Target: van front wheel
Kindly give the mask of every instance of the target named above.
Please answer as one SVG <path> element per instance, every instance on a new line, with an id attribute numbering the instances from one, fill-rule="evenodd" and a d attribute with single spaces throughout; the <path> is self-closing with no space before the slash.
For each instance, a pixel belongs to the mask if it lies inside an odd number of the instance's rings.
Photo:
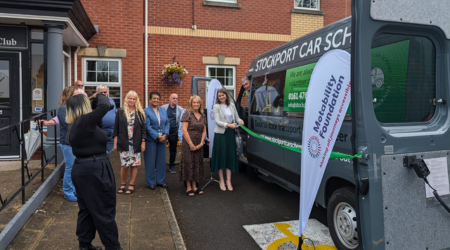
<path id="1" fill-rule="evenodd" d="M 328 225 L 332 239 L 339 250 L 347 250 L 351 249 L 356 250 L 360 250 L 358 239 L 357 216 L 356 209 L 355 211 L 356 203 L 355 196 L 353 188 L 345 187 L 346 188 L 341 188 L 335 191 L 330 198 L 327 210 L 327 215 Z"/>

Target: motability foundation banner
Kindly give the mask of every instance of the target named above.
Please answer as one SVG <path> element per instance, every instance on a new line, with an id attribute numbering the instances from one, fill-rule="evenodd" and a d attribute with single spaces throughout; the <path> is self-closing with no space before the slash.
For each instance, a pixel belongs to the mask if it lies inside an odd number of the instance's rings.
<path id="1" fill-rule="evenodd" d="M 351 97 L 351 86 L 350 79 L 351 69 L 350 54 L 343 50 L 336 49 L 325 53 L 318 61 L 312 73 L 308 89 L 308 95 L 306 96 L 302 141 L 301 168 L 300 205 L 299 226 L 299 235 L 302 234 L 305 228 L 326 167 L 335 142 L 345 116 Z"/>
<path id="2" fill-rule="evenodd" d="M 213 107 L 216 102 L 217 95 L 217 91 L 223 87 L 220 82 L 216 79 L 212 79 L 214 80 L 211 80 L 208 86 L 207 99 L 207 104 L 206 102 L 207 108 L 208 130 L 208 137 L 210 141 L 209 146 L 209 156 L 211 159 L 212 155 L 212 149 L 214 137 L 214 130 L 216 126 L 214 119 L 213 111 Z"/>

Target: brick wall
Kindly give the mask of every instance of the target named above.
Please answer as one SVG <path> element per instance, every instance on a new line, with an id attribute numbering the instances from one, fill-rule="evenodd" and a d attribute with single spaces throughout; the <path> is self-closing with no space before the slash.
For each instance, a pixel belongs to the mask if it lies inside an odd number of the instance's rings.
<path id="1" fill-rule="evenodd" d="M 320 2 L 320 6 L 321 10 L 325 13 L 324 18 L 324 26 L 325 26 L 339 20 L 351 15 L 351 0 L 321 0 Z"/>
<path id="2" fill-rule="evenodd" d="M 291 39 L 295 39 L 316 30 L 323 27 L 324 17 L 320 15 L 311 15 L 305 14 L 291 13 L 291 18 L 292 22 L 291 29 Z"/>
<path id="3" fill-rule="evenodd" d="M 290 13 L 293 6 L 293 0 L 279 0 L 275 1 L 257 0 L 238 0 L 237 2 L 241 4 L 241 9 L 229 8 L 203 5 L 203 0 L 194 0 L 194 19 L 198 29 L 220 30 L 233 31 L 263 33 L 286 34 L 290 34 L 290 23 L 291 25 Z M 192 1 L 168 0 L 160 1 L 157 0 L 153 1 L 149 1 L 149 25 L 154 26 L 186 28 L 191 28 L 192 24 Z"/>
<path id="4" fill-rule="evenodd" d="M 168 102 L 170 93 L 175 92 L 179 94 L 179 104 L 185 108 L 190 94 L 191 80 L 192 75 L 205 76 L 206 72 L 206 66 L 202 61 L 203 56 L 215 57 L 219 54 L 224 54 L 228 57 L 240 58 L 240 65 L 236 66 L 236 93 L 241 88 L 240 79 L 245 76 L 252 60 L 258 55 L 267 50 L 274 48 L 283 44 L 283 42 L 255 41 L 248 40 L 226 39 L 207 38 L 160 35 L 152 35 L 149 41 L 149 91 L 157 90 L 161 93 L 164 104 Z M 177 61 L 184 65 L 189 72 L 181 87 L 175 86 L 169 86 L 161 81 L 161 73 L 164 64 L 171 63 L 174 55 L 177 55 Z"/>
<path id="5" fill-rule="evenodd" d="M 149 61 L 148 73 L 149 81 L 149 91 L 157 90 L 161 92 L 163 103 L 167 103 L 170 93 L 175 92 L 179 94 L 179 102 L 182 106 L 186 106 L 190 90 L 191 75 L 206 76 L 206 65 L 202 63 L 202 56 L 215 57 L 219 54 L 224 54 L 228 57 L 240 58 L 240 65 L 236 65 L 236 93 L 240 88 L 240 80 L 246 73 L 251 62 L 255 56 L 285 43 L 285 41 L 261 41 L 260 35 L 256 40 L 219 38 L 155 34 L 149 34 Z M 194 20 L 198 30 L 227 31 L 249 33 L 260 33 L 298 37 L 330 23 L 350 15 L 350 0 L 321 0 L 321 9 L 326 15 L 322 16 L 299 14 L 292 14 L 293 0 L 268 1 L 258 0 L 237 0 L 241 5 L 241 9 L 207 6 L 203 6 L 203 0 L 194 0 Z M 89 47 L 96 48 L 96 44 L 104 44 L 109 48 L 126 49 L 127 57 L 122 59 L 122 99 L 131 88 L 138 92 L 143 104 L 144 90 L 144 0 L 82 0 L 83 5 L 93 24 L 99 26 L 100 32 L 89 41 Z M 149 1 L 149 26 L 172 27 L 190 29 L 192 25 L 192 1 L 166 0 Z M 186 66 L 189 73 L 181 87 L 167 85 L 161 82 L 161 73 L 164 64 L 171 63 L 174 55 L 180 63 Z M 82 78 L 82 58 L 78 57 L 78 79 Z"/>
<path id="6" fill-rule="evenodd" d="M 96 48 L 98 44 L 103 45 L 107 45 L 107 48 L 122 49 L 126 49 L 126 57 L 122 59 L 122 99 L 129 90 L 134 90 L 140 95 L 141 103 L 145 103 L 143 94 L 144 90 L 144 37 L 143 33 L 144 19 L 144 1 L 140 0 L 82 0 L 82 4 L 89 16 L 92 23 L 99 26 L 99 31 L 89 42 L 89 48 Z M 78 57 L 78 71 L 77 78 L 82 80 L 82 57 Z"/>

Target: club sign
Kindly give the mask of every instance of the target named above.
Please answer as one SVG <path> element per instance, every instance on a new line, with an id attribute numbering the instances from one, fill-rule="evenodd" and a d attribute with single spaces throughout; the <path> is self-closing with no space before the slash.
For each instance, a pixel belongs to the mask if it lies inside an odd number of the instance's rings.
<path id="1" fill-rule="evenodd" d="M 26 49 L 28 46 L 28 32 L 27 27 L 23 26 L 0 26 L 0 48 L 15 49 Z"/>

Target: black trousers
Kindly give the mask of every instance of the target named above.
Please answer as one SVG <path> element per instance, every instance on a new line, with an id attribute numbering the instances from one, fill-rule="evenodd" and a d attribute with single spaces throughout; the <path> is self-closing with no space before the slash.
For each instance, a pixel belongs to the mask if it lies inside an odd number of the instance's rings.
<path id="1" fill-rule="evenodd" d="M 170 159 L 169 163 L 169 167 L 175 166 L 175 161 L 177 150 L 177 146 L 178 136 L 177 131 L 173 133 L 171 133 L 168 135 L 169 145 Z"/>
<path id="2" fill-rule="evenodd" d="M 120 244 L 118 240 L 118 228 L 115 220 L 116 210 L 116 190 L 114 174 L 109 159 L 105 157 L 102 159 L 91 159 L 75 160 L 72 171 L 72 180 L 75 187 L 77 196 L 79 209 L 76 232 L 79 242 L 84 243 L 91 243 L 95 236 L 96 231 L 98 231 L 101 241 L 106 250 L 111 250 L 120 249 Z"/>

